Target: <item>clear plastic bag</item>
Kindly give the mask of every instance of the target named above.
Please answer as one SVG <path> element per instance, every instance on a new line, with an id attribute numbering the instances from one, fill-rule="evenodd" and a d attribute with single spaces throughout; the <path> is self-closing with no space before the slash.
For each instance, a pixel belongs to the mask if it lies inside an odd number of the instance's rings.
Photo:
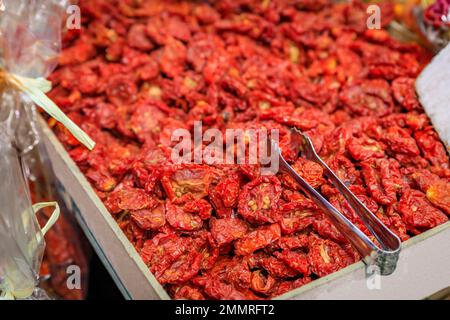
<path id="1" fill-rule="evenodd" d="M 45 245 L 43 236 L 57 218 L 59 211 L 56 203 L 48 203 L 32 205 L 29 194 L 28 185 L 24 176 L 21 155 L 32 149 L 39 140 L 35 128 L 34 105 L 28 95 L 10 86 L 1 73 L 8 73 L 32 79 L 45 78 L 56 66 L 61 43 L 61 29 L 67 4 L 67 0 L 4 0 L 0 13 L 0 177 L 1 181 L 0 188 L 0 295 L 7 298 L 46 298 L 44 293 L 34 290 L 38 280 L 39 270 Z M 55 212 L 42 230 L 38 224 L 35 213 L 45 206 L 55 206 Z M 46 82 L 38 80 L 38 84 Z"/>

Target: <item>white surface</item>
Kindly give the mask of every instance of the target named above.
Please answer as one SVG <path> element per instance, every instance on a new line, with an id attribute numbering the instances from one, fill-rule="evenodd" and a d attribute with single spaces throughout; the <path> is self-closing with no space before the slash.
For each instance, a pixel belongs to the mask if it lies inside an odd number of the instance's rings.
<path id="1" fill-rule="evenodd" d="M 448 149 L 450 145 L 450 44 L 445 47 L 423 71 L 416 81 L 416 87 L 420 101 L 438 133 Z"/>

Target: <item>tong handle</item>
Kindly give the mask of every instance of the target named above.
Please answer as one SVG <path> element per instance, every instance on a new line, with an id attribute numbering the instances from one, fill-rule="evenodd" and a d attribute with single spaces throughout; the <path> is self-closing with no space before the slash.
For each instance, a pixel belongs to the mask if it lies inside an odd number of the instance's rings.
<path id="1" fill-rule="evenodd" d="M 336 227 L 359 253 L 367 265 L 376 265 L 379 269 L 381 275 L 391 275 L 395 270 L 401 248 L 401 240 L 384 225 L 346 186 L 317 154 L 313 145 L 309 137 L 294 129 L 294 131 L 301 139 L 302 153 L 306 158 L 319 164 L 324 168 L 325 174 L 333 184 L 349 203 L 361 219 L 364 224 L 380 243 L 382 248 L 376 245 L 373 241 L 348 219 L 333 206 L 317 191 L 308 184 L 287 162 L 283 157 L 279 148 L 277 145 L 271 144 L 272 149 L 278 153 L 280 168 L 290 174 L 298 183 L 303 192 L 311 198 L 327 216 Z"/>
<path id="2" fill-rule="evenodd" d="M 378 249 L 372 241 L 358 228 L 323 197 L 318 191 L 313 188 L 286 162 L 284 158 L 280 156 L 280 169 L 290 174 L 297 182 L 304 193 L 310 197 L 313 201 L 327 216 L 333 224 L 345 237 L 358 252 L 366 261 L 369 265 L 374 263 L 370 260 L 374 257 L 372 253 L 377 251 Z"/>
<path id="3" fill-rule="evenodd" d="M 302 134 L 304 141 L 304 146 L 307 146 L 302 150 L 306 158 L 319 164 L 324 168 L 326 176 L 344 197 L 361 219 L 364 224 L 371 232 L 378 241 L 382 247 L 382 250 L 389 252 L 398 250 L 401 245 L 400 239 L 389 229 L 362 203 L 360 199 L 351 192 L 348 188 L 336 175 L 328 166 L 317 154 L 310 139 L 306 135 Z"/>

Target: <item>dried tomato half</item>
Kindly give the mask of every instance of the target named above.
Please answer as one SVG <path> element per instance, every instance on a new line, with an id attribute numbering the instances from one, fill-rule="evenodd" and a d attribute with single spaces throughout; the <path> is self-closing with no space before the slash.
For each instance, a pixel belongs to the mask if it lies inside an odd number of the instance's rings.
<path id="1" fill-rule="evenodd" d="M 392 204 L 397 201 L 397 194 L 401 192 L 402 188 L 405 186 L 401 176 L 399 163 L 393 159 L 373 159 L 362 163 L 361 162 L 362 174 L 369 193 L 379 204 L 386 205 Z"/>
<path id="2" fill-rule="evenodd" d="M 105 204 L 109 211 L 114 214 L 122 211 L 123 210 L 140 210 L 153 207 L 157 204 L 156 200 L 146 193 L 143 189 L 125 187 L 111 193 L 106 200 Z"/>
<path id="3" fill-rule="evenodd" d="M 140 253 L 144 261 L 149 267 L 152 273 L 154 273 L 157 277 L 168 268 L 189 248 L 190 243 L 187 239 L 179 237 L 174 234 L 168 234 L 160 233 L 150 240 L 146 241 Z"/>
<path id="4" fill-rule="evenodd" d="M 428 200 L 434 205 L 443 211 L 450 216 L 450 183 L 444 179 L 440 179 L 439 176 L 433 174 L 426 170 L 420 170 L 420 171 L 413 173 L 412 177 L 418 185 L 421 190 L 425 193 Z"/>
<path id="5" fill-rule="evenodd" d="M 305 276 L 309 276 L 311 272 L 310 269 L 310 265 L 307 254 L 303 253 L 304 252 L 290 251 L 283 251 L 281 252 L 276 252 L 275 251 L 274 256 L 279 259 L 285 263 L 290 267 L 295 270 L 299 272 Z"/>
<path id="6" fill-rule="evenodd" d="M 337 244 L 333 241 L 320 239 L 312 235 L 310 239 L 310 244 L 308 256 L 309 262 L 311 266 L 311 271 L 315 274 L 321 277 L 325 276 L 338 270 L 349 265 L 354 262 L 352 258 Z"/>
<path id="7" fill-rule="evenodd" d="M 196 276 L 200 270 L 201 263 L 202 259 L 202 255 L 196 252 L 190 251 L 184 254 L 178 258 L 175 262 L 161 273 L 157 278 L 160 283 L 163 284 L 169 283 L 170 284 L 177 284 L 186 282 Z"/>
<path id="8" fill-rule="evenodd" d="M 244 219 L 256 224 L 268 223 L 273 223 L 277 221 L 278 215 L 278 204 L 281 194 L 281 183 L 275 176 L 262 176 L 245 185 L 239 197 L 238 212 Z"/>
<path id="9" fill-rule="evenodd" d="M 212 218 L 210 221 L 211 234 L 219 246 L 225 245 L 230 243 L 236 240 L 241 238 L 247 234 L 249 228 L 246 222 L 238 218 L 232 218 L 216 219 Z"/>
<path id="10" fill-rule="evenodd" d="M 408 189 L 410 190 L 405 191 L 398 204 L 397 209 L 401 215 L 407 226 L 408 230 L 415 234 L 419 234 L 425 231 L 433 228 L 448 221 L 447 216 L 442 212 L 433 206 L 426 198 L 425 194 L 416 190 Z"/>
<path id="11" fill-rule="evenodd" d="M 235 243 L 235 253 L 238 255 L 248 255 L 252 253 L 257 250 L 261 249 L 267 246 L 275 241 L 281 237 L 281 229 L 278 224 L 274 224 L 266 227 L 261 227 L 249 233 Z"/>
<path id="12" fill-rule="evenodd" d="M 157 230 L 164 226 L 166 222 L 165 215 L 165 211 L 164 204 L 158 204 L 157 206 L 151 209 L 147 209 L 137 210 L 131 212 L 131 219 L 136 222 L 137 225 L 144 230 Z"/>
<path id="13" fill-rule="evenodd" d="M 257 270 L 252 272 L 251 281 L 251 289 L 257 293 L 262 294 L 266 296 L 270 295 L 270 294 L 276 285 L 277 282 L 275 278 L 274 278 L 270 275 L 265 276 L 262 270 Z"/>
<path id="14" fill-rule="evenodd" d="M 183 207 L 174 204 L 170 202 L 166 202 L 165 206 L 166 212 L 166 218 L 168 223 L 174 228 L 178 230 L 190 231 L 199 230 L 203 226 L 203 222 L 200 216 L 189 213 L 185 211 Z"/>
<path id="15" fill-rule="evenodd" d="M 199 166 L 184 166 L 186 167 L 174 168 L 169 168 L 163 175 L 161 179 L 162 184 L 169 198 L 173 201 L 192 198 L 197 199 L 201 199 L 207 195 L 210 181 L 210 169 Z"/>
<path id="16" fill-rule="evenodd" d="M 305 201 L 299 201 L 283 204 L 280 208 L 281 216 L 280 224 L 283 235 L 287 235 L 295 233 L 304 230 L 312 224 L 316 218 L 317 214 L 317 207 L 313 203 Z"/>

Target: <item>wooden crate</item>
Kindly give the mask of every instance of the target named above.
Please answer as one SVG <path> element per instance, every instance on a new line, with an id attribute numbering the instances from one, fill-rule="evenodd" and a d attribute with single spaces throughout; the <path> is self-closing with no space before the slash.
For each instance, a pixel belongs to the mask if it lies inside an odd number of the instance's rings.
<path id="1" fill-rule="evenodd" d="M 44 143 L 56 176 L 59 190 L 65 196 L 67 204 L 75 213 L 76 217 L 97 253 L 126 299 L 170 299 L 164 288 L 160 285 L 143 262 L 139 255 L 95 193 L 89 183 L 44 121 L 40 120 L 40 124 Z M 415 237 L 404 243 L 397 269 L 393 275 L 380 278 L 380 288 L 370 290 L 367 285 L 365 269 L 363 262 L 356 263 L 335 273 L 317 280 L 309 284 L 280 296 L 278 299 L 422 299 L 450 286 L 450 222 Z"/>

